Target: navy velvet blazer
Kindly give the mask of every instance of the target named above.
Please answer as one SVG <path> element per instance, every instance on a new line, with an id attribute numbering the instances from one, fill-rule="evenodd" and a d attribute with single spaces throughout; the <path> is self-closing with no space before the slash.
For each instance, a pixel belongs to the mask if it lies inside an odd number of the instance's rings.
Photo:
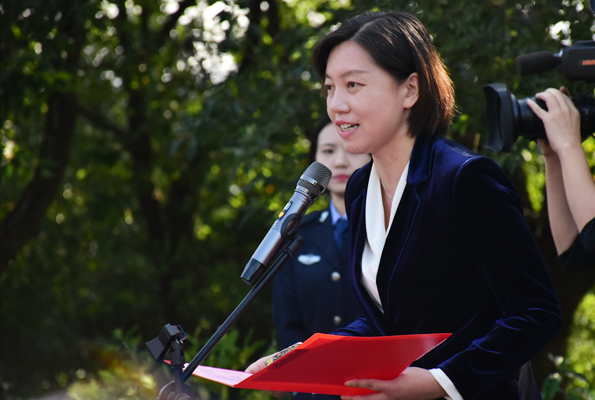
<path id="1" fill-rule="evenodd" d="M 366 239 L 365 208 L 367 187 L 371 164 L 366 165 L 353 175 L 347 187 L 346 202 L 351 231 L 350 263 L 352 283 L 365 315 L 335 334 L 367 336 L 449 332 L 453 334 L 448 340 L 412 364 L 427 369 L 438 367 L 443 370 L 452 381 L 465 400 L 478 399 L 516 400 L 520 398 L 518 379 L 520 367 L 557 334 L 561 323 L 559 303 L 550 277 L 532 234 L 524 219 L 520 202 L 510 180 L 494 162 L 442 137 L 427 136 L 417 138 L 411 157 L 406 186 L 387 239 L 378 270 L 377 283 L 384 313 L 379 311 L 361 283 L 361 260 Z"/>
<path id="2" fill-rule="evenodd" d="M 298 232 L 304 239 L 304 243 L 298 253 L 279 270 L 275 277 L 273 296 L 273 315 L 278 334 L 280 348 L 284 348 L 299 341 L 304 341 L 316 332 L 328 333 L 351 322 L 362 314 L 349 278 L 348 255 L 347 249 L 340 253 L 334 240 L 332 219 L 328 208 L 323 211 L 314 211 L 305 216 Z"/>

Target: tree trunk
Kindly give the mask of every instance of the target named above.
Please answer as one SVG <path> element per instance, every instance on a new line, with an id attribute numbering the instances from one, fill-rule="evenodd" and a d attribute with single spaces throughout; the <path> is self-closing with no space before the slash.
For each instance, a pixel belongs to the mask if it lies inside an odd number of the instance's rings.
<path id="1" fill-rule="evenodd" d="M 25 188 L 15 207 L 4 219 L 0 225 L 0 241 L 2 248 L 0 254 L 0 274 L 8 267 L 9 261 L 13 259 L 21 248 L 39 232 L 39 226 L 47 209 L 57 195 L 66 167 L 70 159 L 71 147 L 73 139 L 76 114 L 74 97 L 70 94 L 54 91 L 49 95 L 47 103 L 48 109 L 46 116 L 44 135 L 39 157 L 39 162 L 33 178 Z"/>

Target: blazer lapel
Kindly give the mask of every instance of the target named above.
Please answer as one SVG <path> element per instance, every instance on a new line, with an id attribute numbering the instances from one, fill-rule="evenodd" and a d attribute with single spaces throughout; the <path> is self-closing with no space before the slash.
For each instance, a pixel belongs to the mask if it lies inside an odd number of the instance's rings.
<path id="1" fill-rule="evenodd" d="M 406 186 L 401 199 L 386 240 L 377 275 L 377 285 L 385 316 L 391 313 L 390 289 L 399 267 L 399 262 L 402 254 L 408 244 L 408 240 L 414 225 L 420 203 L 420 197 L 418 193 L 418 187 L 432 174 L 433 148 L 438 136 L 432 135 L 423 135 L 417 138 L 412 152 Z M 363 243 L 360 248 L 363 250 Z"/>
<path id="2" fill-rule="evenodd" d="M 399 261 L 403 252 L 406 247 L 410 232 L 414 223 L 419 205 L 419 199 L 413 186 L 407 184 L 400 201 L 387 238 L 385 244 L 378 270 L 377 279 L 377 285 L 382 305 L 386 315 L 390 314 L 390 302 L 389 293 L 391 286 L 391 282 L 398 268 Z"/>
<path id="3" fill-rule="evenodd" d="M 355 292 L 360 304 L 366 315 L 371 316 L 369 320 L 370 325 L 376 329 L 379 334 L 385 335 L 388 331 L 383 328 L 383 316 L 379 309 L 374 305 L 367 291 L 361 283 L 362 273 L 361 262 L 366 238 L 365 201 L 367 193 L 367 185 L 371 168 L 371 162 L 362 168 L 363 175 L 359 181 L 359 188 L 357 189 L 357 195 L 351 204 L 349 217 L 350 225 L 351 239 L 350 251 L 349 255 L 350 259 L 349 264 L 351 269 L 350 275 Z"/>

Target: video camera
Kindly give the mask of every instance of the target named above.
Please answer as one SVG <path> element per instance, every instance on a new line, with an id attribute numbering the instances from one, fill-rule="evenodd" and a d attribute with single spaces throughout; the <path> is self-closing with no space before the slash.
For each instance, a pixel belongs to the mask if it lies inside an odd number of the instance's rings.
<path id="1" fill-rule="evenodd" d="M 508 89 L 505 84 L 496 83 L 483 86 L 487 102 L 486 109 L 486 119 L 488 131 L 487 147 L 498 152 L 509 152 L 512 146 L 520 136 L 533 140 L 540 139 L 547 139 L 543 123 L 540 118 L 536 116 L 527 104 L 527 98 L 517 99 Z M 520 56 L 515 59 L 516 71 L 521 75 L 534 74 L 549 71 L 556 68 L 567 79 L 573 81 L 583 81 L 590 84 L 595 83 L 595 41 L 581 41 L 572 46 L 567 47 L 556 54 L 545 51 Z M 595 133 L 595 99 L 587 94 L 570 97 L 581 116 L 581 137 L 583 141 Z M 541 107 L 548 110 L 544 101 L 530 97 Z"/>

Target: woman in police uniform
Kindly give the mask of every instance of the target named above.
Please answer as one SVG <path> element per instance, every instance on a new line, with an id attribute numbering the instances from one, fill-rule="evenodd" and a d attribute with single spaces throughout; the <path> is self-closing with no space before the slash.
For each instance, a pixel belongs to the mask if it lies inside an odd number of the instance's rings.
<path id="1" fill-rule="evenodd" d="M 325 210 L 311 212 L 303 218 L 299 233 L 306 241 L 296 256 L 280 269 L 275 278 L 273 301 L 273 315 L 278 334 L 280 348 L 285 348 L 297 342 L 302 342 L 316 332 L 328 333 L 349 323 L 361 314 L 348 276 L 347 249 L 349 242 L 344 200 L 344 195 L 347 182 L 353 172 L 370 161 L 371 157 L 366 154 L 351 154 L 345 151 L 341 138 L 325 113 L 325 118 L 319 124 L 311 141 L 310 159 L 324 164 L 332 171 L 332 177 L 327 187 L 327 191 L 330 195 L 330 205 Z M 297 394 L 306 396 L 311 400 L 312 394 Z"/>

